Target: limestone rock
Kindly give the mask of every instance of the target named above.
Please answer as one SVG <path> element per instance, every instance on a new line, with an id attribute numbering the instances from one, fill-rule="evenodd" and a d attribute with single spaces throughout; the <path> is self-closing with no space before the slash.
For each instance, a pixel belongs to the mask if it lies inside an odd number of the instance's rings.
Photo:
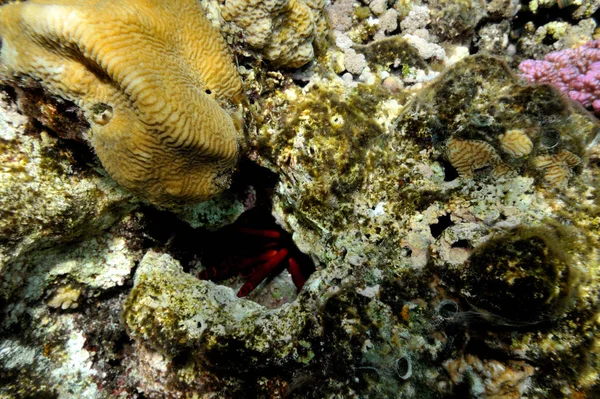
<path id="1" fill-rule="evenodd" d="M 28 268 L 32 266 L 31 252 L 73 241 L 83 236 L 89 236 L 105 229 L 137 206 L 129 194 L 122 191 L 112 180 L 78 164 L 76 151 L 45 132 L 25 131 L 30 123 L 29 119 L 19 114 L 18 110 L 2 92 L 0 98 L 0 161 L 2 165 L 0 172 L 0 285 L 3 298 L 10 297 L 28 277 Z"/>

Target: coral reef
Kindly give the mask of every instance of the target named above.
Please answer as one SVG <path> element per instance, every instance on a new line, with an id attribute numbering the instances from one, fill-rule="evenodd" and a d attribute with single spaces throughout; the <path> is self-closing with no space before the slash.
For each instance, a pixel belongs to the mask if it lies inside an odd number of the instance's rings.
<path id="1" fill-rule="evenodd" d="M 600 113 L 600 40 L 595 40 L 584 44 L 574 49 L 568 49 L 547 54 L 543 60 L 527 60 L 520 63 L 519 68 L 526 79 L 533 82 L 553 84 L 572 99 L 579 102 L 586 108 L 592 108 L 596 113 Z"/>
<path id="2" fill-rule="evenodd" d="M 587 18 L 579 20 L 577 24 L 572 24 L 559 20 L 555 20 L 539 25 L 539 21 L 534 19 L 524 24 L 522 31 L 517 42 L 517 48 L 519 52 L 524 58 L 537 59 L 543 58 L 547 54 L 553 51 L 580 46 L 589 41 L 594 39 L 594 34 L 597 24 L 593 18 L 587 17 Z"/>
<path id="3" fill-rule="evenodd" d="M 587 118 L 583 115 L 565 119 L 565 111 L 568 107 L 561 95 L 547 86 L 523 86 L 498 60 L 484 56 L 478 56 L 459 62 L 439 77 L 437 84 L 423 90 L 412 104 L 408 105 L 400 122 L 414 138 L 424 144 L 424 140 L 431 139 L 436 146 L 445 146 L 446 158 L 461 176 L 472 176 L 475 172 L 484 174 L 491 168 L 491 174 L 499 177 L 507 173 L 518 173 L 539 178 L 554 187 L 565 187 L 585 154 L 586 136 L 581 134 L 574 126 L 577 118 Z M 481 104 L 493 104 L 492 97 L 503 106 L 482 108 Z M 503 83 L 495 88 L 494 82 Z"/>
<path id="4" fill-rule="evenodd" d="M 570 1 L 552 0 L 529 0 L 528 5 L 529 9 L 534 13 L 538 13 L 543 12 L 549 8 L 556 6 L 563 8 L 569 9 L 573 16 L 578 19 L 592 16 L 600 7 L 598 3 L 592 0 L 574 0 Z"/>
<path id="5" fill-rule="evenodd" d="M 446 366 L 454 383 L 458 384 L 465 378 L 465 374 L 474 381 L 470 394 L 474 397 L 484 397 L 488 399 L 520 399 L 526 390 L 530 381 L 529 377 L 534 374 L 534 367 L 522 361 L 510 361 L 507 365 L 495 360 L 485 361 L 468 354 L 465 358 L 457 359 L 447 362 Z"/>
<path id="6" fill-rule="evenodd" d="M 576 14 L 590 1 L 539 1 L 537 11 L 516 0 L 466 1 L 331 0 L 325 8 L 331 23 L 330 47 L 319 41 L 315 60 L 298 69 L 282 68 L 258 55 L 234 24 L 223 20 L 218 11 L 233 6 L 226 1 L 199 1 L 214 29 L 220 29 L 238 57 L 238 71 L 244 80 L 245 152 L 226 192 L 206 202 L 176 209 L 140 203 L 105 176 L 81 139 L 90 128 L 78 108 L 37 88 L 31 79 L 10 78 L 19 88 L 0 87 L 1 212 L 0 231 L 0 397 L 171 398 L 420 398 L 539 399 L 592 398 L 600 395 L 600 120 L 553 86 L 528 83 L 514 74 L 520 61 L 589 41 L 597 27 L 590 15 Z M 308 2 L 235 2 L 253 18 L 265 18 L 283 31 L 275 12 L 260 16 L 242 5 L 270 6 L 285 4 L 298 12 Z M 245 299 L 236 297 L 245 277 L 227 273 L 244 269 L 254 289 Z M 290 258 L 312 268 L 300 279 Z M 258 284 L 271 267 L 292 269 L 272 274 Z M 286 36 L 298 44 L 293 28 Z M 199 279 L 217 276 L 218 282 Z"/>
<path id="7" fill-rule="evenodd" d="M 0 248 L 0 283 L 3 299 L 9 298 L 29 277 L 29 269 L 32 265 L 27 259 L 33 253 L 56 245 L 69 243 L 86 236 L 94 235 L 112 225 L 137 206 L 129 194 L 122 192 L 110 179 L 84 167 L 85 163 L 85 147 L 70 146 L 60 139 L 53 137 L 45 130 L 38 135 L 26 134 L 33 121 L 22 115 L 10 97 L 5 95 L 0 100 L 0 128 L 2 132 L 0 159 L 3 167 L 0 171 L 0 235 L 2 244 Z"/>
<path id="8" fill-rule="evenodd" d="M 433 31 L 436 35 L 453 40 L 463 36 L 470 36 L 483 17 L 485 17 L 487 13 L 485 2 L 477 0 L 460 0 L 454 1 L 438 0 L 434 0 L 429 2 Z"/>
<path id="9" fill-rule="evenodd" d="M 30 76 L 39 80 L 55 94 L 73 101 L 83 109 L 91 126 L 89 139 L 105 168 L 118 183 L 154 203 L 163 205 L 203 201 L 224 190 L 229 184 L 228 174 L 236 163 L 240 144 L 240 134 L 232 118 L 219 104 L 220 99 L 238 102 L 241 97 L 241 83 L 225 42 L 204 16 L 194 0 L 181 0 L 173 2 L 132 2 L 125 4 L 109 4 L 105 1 L 48 3 L 41 1 L 5 5 L 0 10 L 2 46 L 1 60 L 10 74 Z"/>
<path id="10" fill-rule="evenodd" d="M 392 351 L 390 337 L 381 346 L 371 339 L 351 344 L 362 363 L 351 373 L 371 392 L 398 397 L 435 397 L 441 392 L 467 397 L 470 391 L 486 398 L 520 394 L 525 389 L 530 397 L 561 397 L 584 386 L 590 392 L 596 385 L 595 360 L 581 361 L 582 354 L 594 345 L 581 336 L 594 330 L 599 252 L 591 245 L 597 234 L 586 226 L 597 225 L 598 206 L 595 199 L 597 168 L 589 158 L 598 136 L 599 122 L 551 87 L 525 85 L 499 60 L 485 55 L 461 60 L 411 98 L 393 97 L 377 83 L 356 88 L 337 81 L 324 83 L 320 78 L 302 89 L 287 88 L 263 101 L 254 140 L 259 162 L 281 174 L 274 198 L 274 212 L 295 235 L 298 247 L 316 259 L 317 271 L 307 283 L 307 288 L 335 276 L 341 288 L 358 284 L 358 291 L 371 306 L 393 309 L 393 320 L 380 315 L 379 328 L 399 328 L 405 341 Z M 431 365 L 456 360 L 456 350 L 463 356 L 483 354 L 491 368 L 504 363 L 507 375 L 489 373 L 482 364 L 477 378 L 451 378 Z M 409 351 L 412 375 L 398 389 L 395 365 Z M 456 299 L 461 310 L 451 317 L 435 317 L 439 303 L 450 298 Z M 347 316 L 340 322 L 350 332 L 369 323 Z M 554 172 L 544 166 L 545 157 L 553 157 L 553 168 L 561 169 L 565 179 L 551 179 Z M 458 140 L 471 152 L 460 153 L 459 162 L 451 155 Z M 569 350 L 548 341 L 554 333 L 569 342 Z M 526 245 L 531 252 L 516 254 L 518 240 L 532 240 Z M 503 259 L 475 262 L 493 256 L 485 248 L 497 248 Z M 568 365 L 580 364 L 579 373 L 568 376 Z M 339 349 L 345 348 L 343 332 L 335 336 Z M 335 298 L 323 306 L 338 314 Z M 324 395 L 336 384 L 330 380 L 321 388 Z M 531 309 L 519 303 L 533 297 Z M 489 391 L 481 391 L 476 384 L 490 384 Z M 352 314 L 366 314 L 351 304 Z M 505 358 L 518 359 L 514 365 L 507 365 Z M 495 385 L 510 379 L 503 389 Z M 490 288 L 496 283 L 507 285 L 497 289 Z M 535 364 L 546 364 L 538 373 Z M 536 321 L 524 331 L 523 324 Z M 490 280 L 479 283 L 486 273 Z M 574 230 L 563 230 L 562 222 Z"/>
<path id="11" fill-rule="evenodd" d="M 247 0 L 228 0 L 222 7 L 222 15 L 225 20 L 235 23 L 241 30 L 248 45 L 252 48 L 257 50 L 276 67 L 297 68 L 311 61 L 314 57 L 313 42 L 325 33 L 325 21 L 322 14 L 325 0 L 271 0 L 267 1 Z"/>

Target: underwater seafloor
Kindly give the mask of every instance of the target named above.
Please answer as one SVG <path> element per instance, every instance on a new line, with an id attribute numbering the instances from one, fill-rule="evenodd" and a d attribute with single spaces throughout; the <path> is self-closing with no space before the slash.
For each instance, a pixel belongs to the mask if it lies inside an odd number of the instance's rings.
<path id="1" fill-rule="evenodd" d="M 164 10 L 159 0 L 97 1 L 31 1 L 0 6 L 0 74 L 0 398 L 472 398 L 493 399 L 600 398 L 600 53 L 599 2 L 595 0 L 396 0 L 172 0 Z M 176 91 L 146 91 L 175 110 L 193 103 L 177 96 L 190 81 L 210 87 L 206 99 L 198 109 L 200 125 L 218 114 L 242 138 L 234 167 L 219 157 L 226 149 L 210 151 L 195 169 L 230 175 L 231 183 L 220 195 L 196 204 L 174 205 L 147 185 L 161 178 L 176 185 L 186 168 L 170 172 L 171 162 L 140 167 L 134 156 L 117 160 L 98 143 L 103 128 L 119 122 L 124 133 L 114 148 L 132 140 L 118 113 L 127 112 L 141 130 L 155 125 L 167 133 L 178 121 L 148 121 L 127 90 L 144 68 L 152 69 L 153 79 Z M 554 85 L 530 83 L 552 68 L 527 73 L 518 66 L 527 59 L 540 60 L 556 50 L 570 67 L 553 73 Z M 222 64 L 241 76 L 240 111 L 218 98 L 228 96 Z M 84 88 L 98 86 L 122 100 L 100 107 Z M 112 64 L 102 58 L 113 37 L 129 50 Z M 66 35 L 59 21 L 63 12 L 90 21 Z M 208 62 L 188 63 L 198 34 Z M 591 71 L 575 88 L 565 89 L 564 82 L 577 79 L 585 67 Z M 127 178 L 129 170 L 153 169 L 147 178 Z M 201 69 L 213 85 L 181 73 Z M 208 22 L 214 33 L 195 27 L 193 21 Z M 224 38 L 222 52 L 216 44 L 215 31 Z M 171 51 L 171 39 L 188 52 Z M 236 292 L 259 285 L 241 299 Z M 194 156 L 180 148 L 177 156 Z M 86 58 L 85 45 L 95 50 Z"/>

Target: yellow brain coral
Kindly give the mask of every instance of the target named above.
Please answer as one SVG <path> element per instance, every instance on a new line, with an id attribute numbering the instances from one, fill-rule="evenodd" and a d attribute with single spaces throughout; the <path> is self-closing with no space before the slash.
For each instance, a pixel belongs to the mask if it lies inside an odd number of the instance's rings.
<path id="1" fill-rule="evenodd" d="M 9 73 L 17 76 L 26 75 L 38 80 L 53 93 L 73 101 L 83 109 L 91 126 L 91 143 L 107 171 L 117 182 L 154 203 L 163 205 L 203 201 L 228 187 L 230 172 L 237 160 L 241 137 L 231 117 L 216 100 L 240 102 L 242 90 L 241 82 L 224 40 L 205 17 L 196 0 L 138 0 L 120 1 L 98 0 L 31 0 L 24 3 L 10 4 L 0 7 L 0 35 L 3 40 L 0 59 Z"/>
<path id="2" fill-rule="evenodd" d="M 475 170 L 487 167 L 493 167 L 496 174 L 501 176 L 504 172 L 503 163 L 496 151 L 490 144 L 480 140 L 463 140 L 451 138 L 448 142 L 448 157 L 450 162 L 461 176 L 472 176 Z"/>

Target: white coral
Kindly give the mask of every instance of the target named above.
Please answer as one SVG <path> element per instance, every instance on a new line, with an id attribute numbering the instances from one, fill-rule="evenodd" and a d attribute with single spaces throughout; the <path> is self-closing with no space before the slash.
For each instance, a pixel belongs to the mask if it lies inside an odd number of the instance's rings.
<path id="1" fill-rule="evenodd" d="M 414 6 L 411 10 L 407 16 L 401 21 L 400 25 L 403 33 L 413 33 L 415 30 L 425 28 L 429 24 L 430 20 L 430 14 L 429 9 L 425 6 Z"/>

